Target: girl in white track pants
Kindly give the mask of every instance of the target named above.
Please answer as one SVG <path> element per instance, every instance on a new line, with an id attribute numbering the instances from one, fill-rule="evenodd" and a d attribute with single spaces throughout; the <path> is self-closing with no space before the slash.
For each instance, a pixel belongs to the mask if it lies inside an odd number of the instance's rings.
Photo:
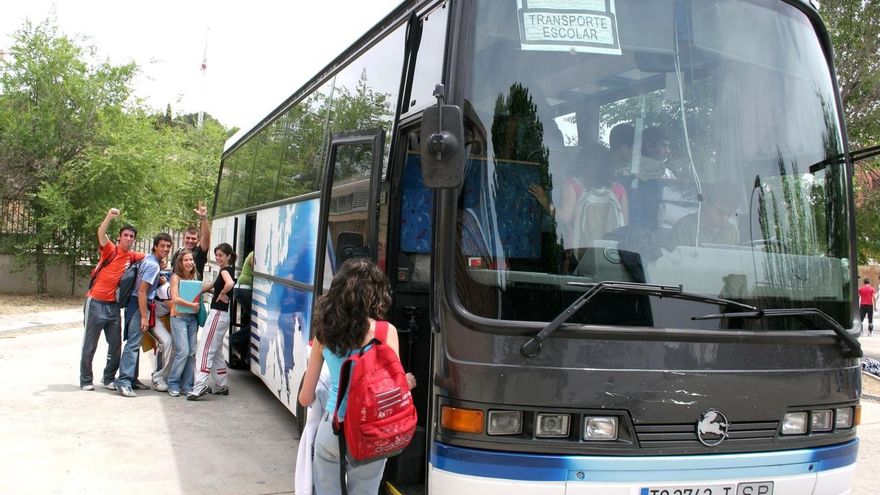
<path id="1" fill-rule="evenodd" d="M 228 243 L 221 243 L 216 247 L 214 252 L 216 262 L 221 268 L 220 272 L 213 284 L 213 296 L 210 309 L 205 326 L 201 328 L 199 342 L 196 353 L 196 366 L 193 390 L 187 396 L 187 400 L 197 400 L 208 392 L 208 377 L 213 377 L 214 387 L 211 391 L 215 394 L 228 395 L 228 381 L 226 364 L 220 351 L 224 337 L 229 328 L 229 303 L 234 284 L 233 276 L 236 256 L 231 247 Z"/>

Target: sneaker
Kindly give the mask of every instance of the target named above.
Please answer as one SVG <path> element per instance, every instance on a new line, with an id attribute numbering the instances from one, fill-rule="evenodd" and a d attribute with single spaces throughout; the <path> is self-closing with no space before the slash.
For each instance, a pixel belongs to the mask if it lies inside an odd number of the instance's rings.
<path id="1" fill-rule="evenodd" d="M 187 394 L 187 400 L 192 401 L 196 401 L 200 399 L 209 391 L 206 387 L 199 392 L 198 393 L 192 392 L 191 392 Z"/>
<path id="2" fill-rule="evenodd" d="M 168 390 L 168 386 L 166 382 L 163 380 L 159 380 L 154 382 L 153 383 L 155 390 L 159 391 L 160 392 L 164 392 Z"/>
<path id="3" fill-rule="evenodd" d="M 81 390 L 86 391 L 91 391 L 95 390 L 95 388 L 93 384 L 86 384 L 81 386 Z"/>
<path id="4" fill-rule="evenodd" d="M 229 390 L 228 386 L 223 386 L 225 387 L 212 388 L 210 389 L 210 393 L 216 395 L 221 395 L 228 396 L 229 394 Z"/>
<path id="5" fill-rule="evenodd" d="M 132 384 L 132 389 L 137 390 L 148 390 L 151 388 L 137 380 Z"/>
<path id="6" fill-rule="evenodd" d="M 105 382 L 103 385 L 105 389 L 112 390 L 117 390 L 117 387 L 115 382 L 111 381 L 112 382 Z"/>
<path id="7" fill-rule="evenodd" d="M 136 393 L 133 391 L 131 387 L 125 386 L 123 385 L 118 387 L 119 392 L 122 396 L 131 398 L 133 397 L 137 397 Z"/>
<path id="8" fill-rule="evenodd" d="M 173 389 L 169 389 L 168 392 L 169 396 L 174 397 L 178 397 L 181 395 L 179 390 Z"/>

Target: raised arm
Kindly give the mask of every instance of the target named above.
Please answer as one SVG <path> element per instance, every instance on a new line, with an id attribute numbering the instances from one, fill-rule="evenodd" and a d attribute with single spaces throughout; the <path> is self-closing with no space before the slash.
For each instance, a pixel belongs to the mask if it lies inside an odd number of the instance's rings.
<path id="1" fill-rule="evenodd" d="M 399 360 L 399 336 L 396 327 L 389 322 L 385 343 L 396 353 Z M 416 379 L 412 373 L 407 372 L 406 376 L 409 387 L 412 389 L 416 387 Z"/>
<path id="2" fill-rule="evenodd" d="M 109 237 L 107 235 L 107 230 L 112 220 L 120 215 L 120 211 L 116 208 L 111 208 L 100 225 L 97 231 L 97 235 L 99 244 L 102 248 L 110 241 Z"/>
<path id="3" fill-rule="evenodd" d="M 207 208 L 203 201 L 199 201 L 197 208 L 193 210 L 198 216 L 200 221 L 200 247 L 205 253 L 209 252 L 211 240 L 211 229 Z"/>

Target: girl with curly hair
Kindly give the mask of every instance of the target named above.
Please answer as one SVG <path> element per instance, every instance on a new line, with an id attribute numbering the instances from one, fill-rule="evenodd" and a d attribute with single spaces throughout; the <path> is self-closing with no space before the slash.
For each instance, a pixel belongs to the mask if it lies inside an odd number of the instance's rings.
<path id="1" fill-rule="evenodd" d="M 368 258 L 356 258 L 345 261 L 333 279 L 329 290 L 318 299 L 314 321 L 315 335 L 299 399 L 302 406 L 308 406 L 315 400 L 315 391 L 322 367 L 326 361 L 330 375 L 330 383 L 324 417 L 318 427 L 314 448 L 313 475 L 315 495 L 340 494 L 340 460 L 337 437 L 333 434 L 332 413 L 335 409 L 342 364 L 353 352 L 368 344 L 374 338 L 377 319 L 381 322 L 391 304 L 389 284 L 383 272 Z M 347 490 L 350 495 L 377 494 L 386 459 L 362 462 L 347 459 Z M 399 355 L 399 342 L 396 328 L 389 323 L 385 343 Z M 344 398 L 339 408 L 340 420 L 344 419 L 346 403 Z M 408 372 L 407 379 L 411 389 L 415 386 L 415 378 Z"/>

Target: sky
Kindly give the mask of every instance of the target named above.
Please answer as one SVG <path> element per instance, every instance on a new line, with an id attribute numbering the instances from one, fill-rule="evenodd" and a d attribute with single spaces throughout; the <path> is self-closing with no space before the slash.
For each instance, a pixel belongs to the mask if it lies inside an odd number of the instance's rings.
<path id="1" fill-rule="evenodd" d="M 267 114 L 396 7 L 403 0 L 253 0 L 232 2 L 227 0 L 155 0 L 148 2 L 109 0 L 29 0 L 4 3 L 0 10 L 0 51 L 12 45 L 12 35 L 28 19 L 35 25 L 48 18 L 56 19 L 61 34 L 77 39 L 82 46 L 94 46 L 101 57 L 116 65 L 135 61 L 141 70 L 134 82 L 135 95 L 151 108 L 163 111 L 170 103 L 175 114 L 192 113 L 204 110 L 228 127 L 249 127 Z M 200 70 L 204 58 L 207 62 L 205 71 Z"/>

